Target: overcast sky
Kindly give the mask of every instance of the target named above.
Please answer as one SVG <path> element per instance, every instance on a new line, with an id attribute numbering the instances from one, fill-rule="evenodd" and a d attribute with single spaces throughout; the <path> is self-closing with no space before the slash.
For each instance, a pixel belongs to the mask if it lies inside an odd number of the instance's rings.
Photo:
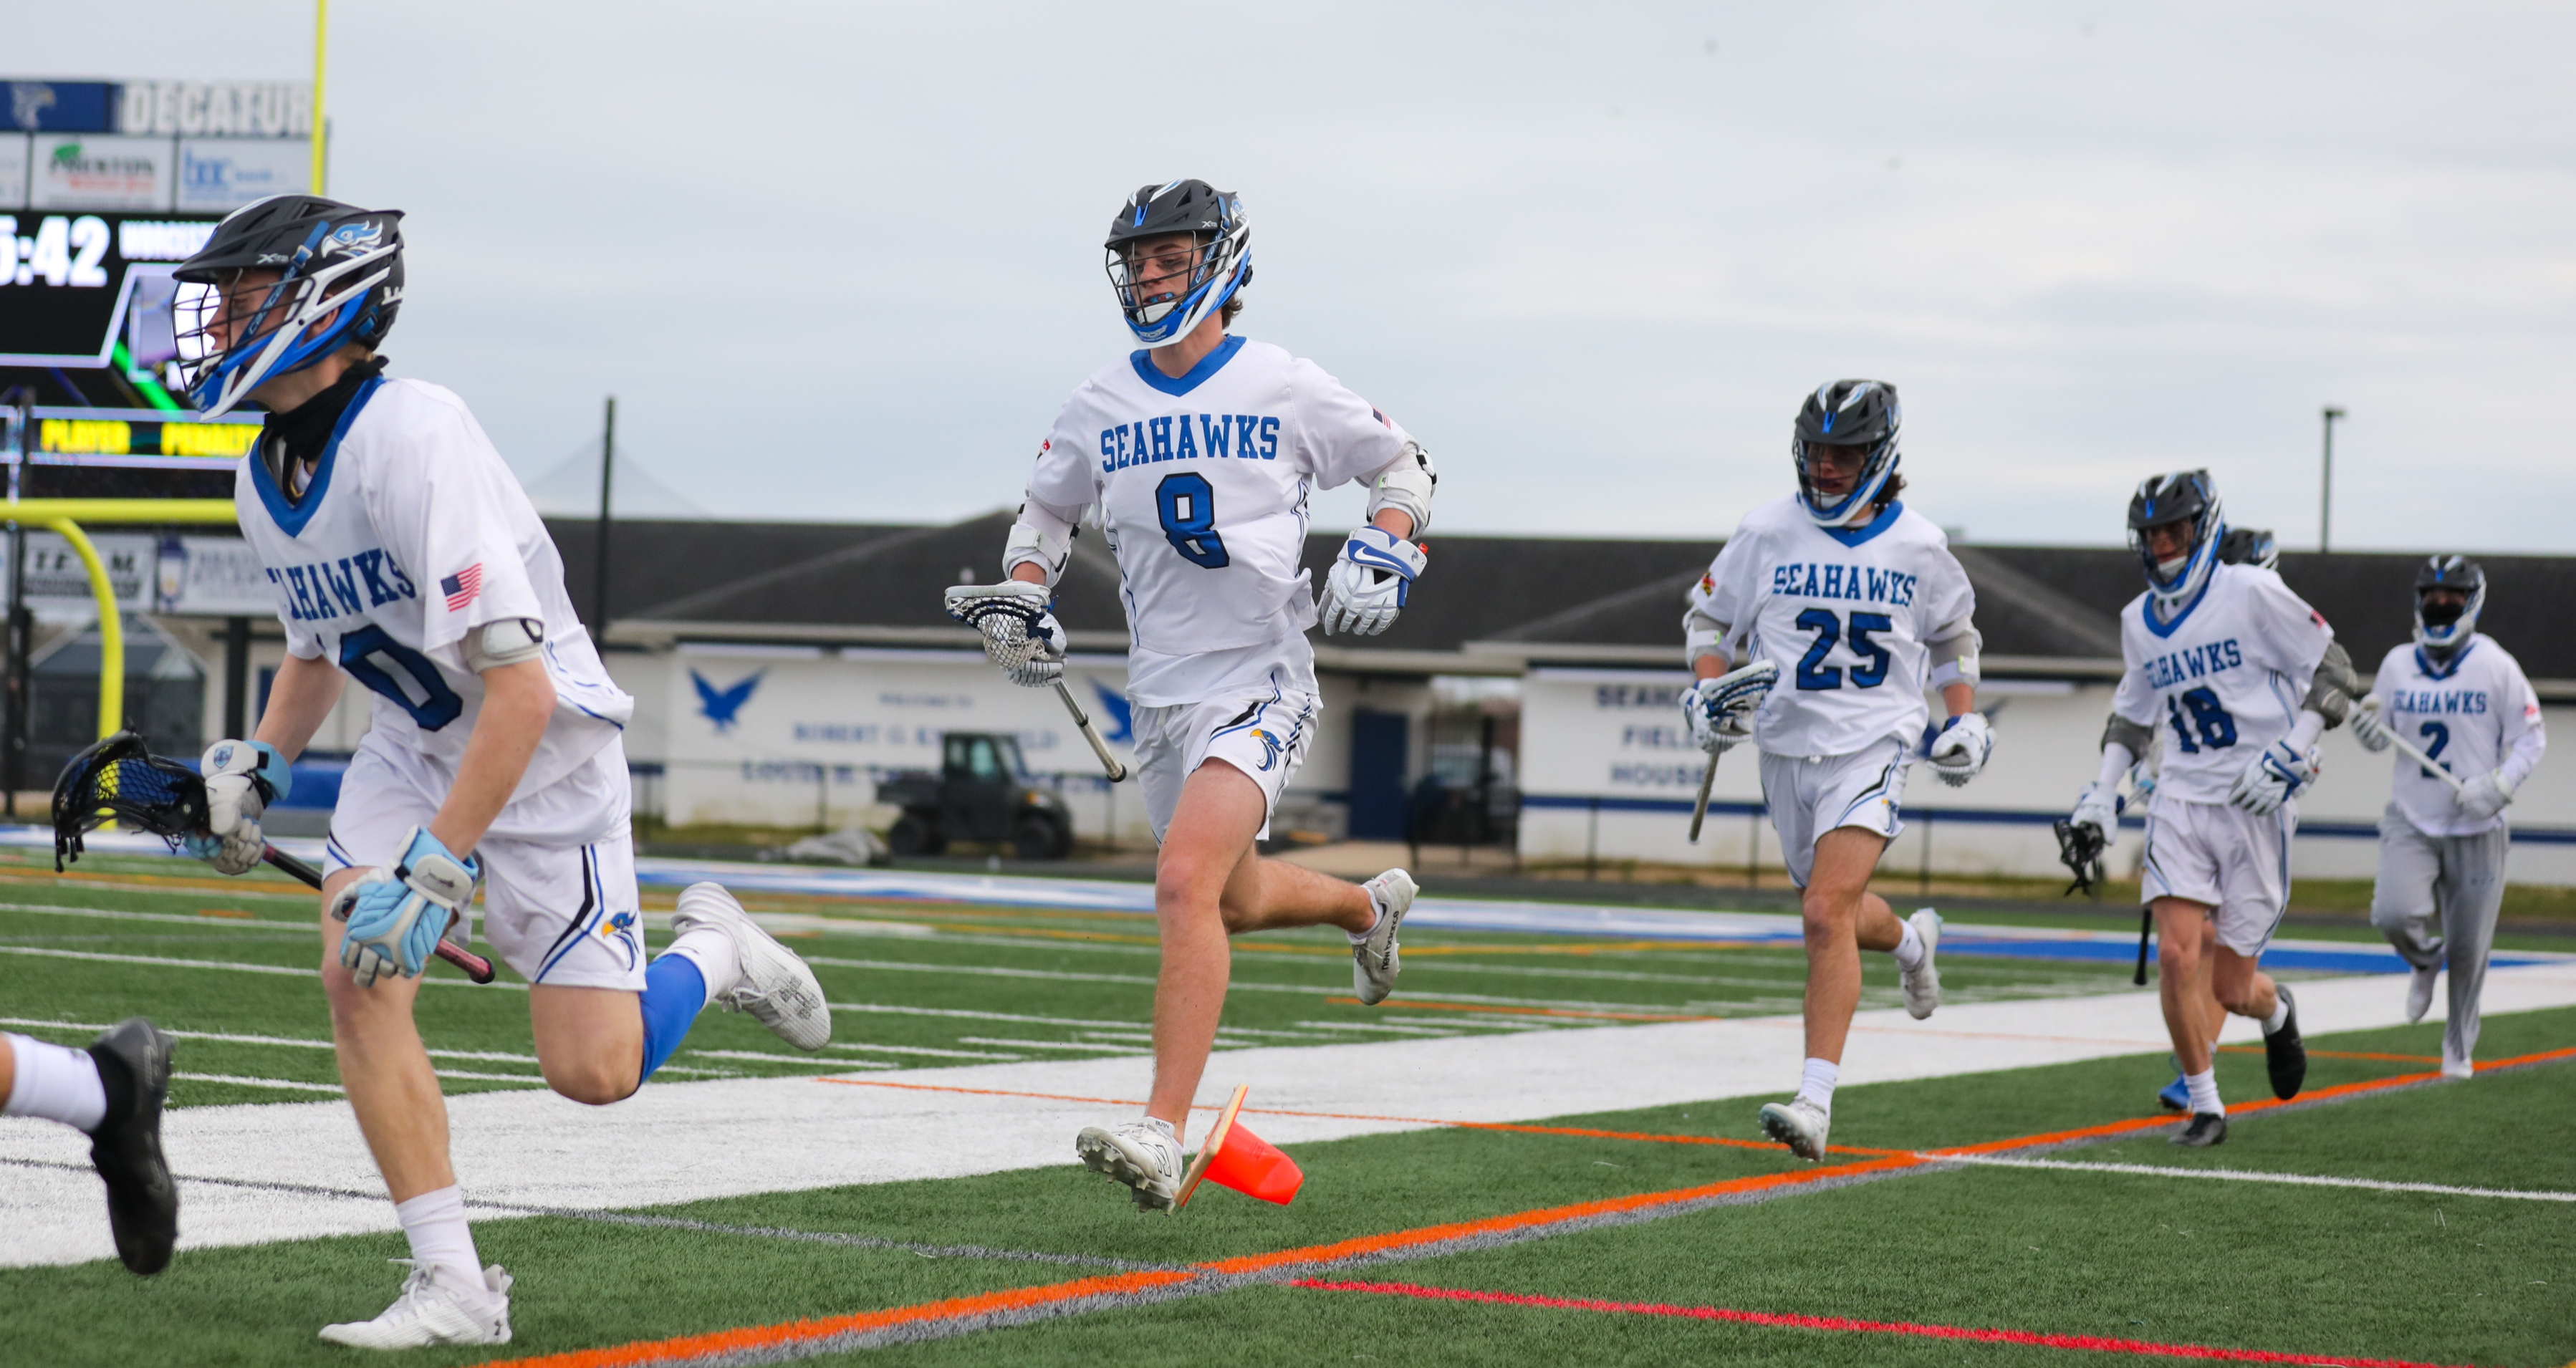
<path id="1" fill-rule="evenodd" d="M 1012 502 L 1058 405 L 1079 379 L 1130 350 L 1099 265 L 1107 219 L 1136 184 L 1195 175 L 1246 197 L 1258 271 L 1239 330 L 1309 355 L 1426 440 L 1443 474 L 1435 531 L 1716 535 L 1789 485 L 1787 432 L 1802 394 L 1832 376 L 1873 375 L 1902 387 L 1911 506 L 1980 541 L 2113 542 L 2128 488 L 2155 469 L 2211 467 L 2234 520 L 2315 545 L 2320 406 L 2351 410 L 2337 438 L 2337 546 L 2568 551 L 2576 328 L 2576 8 L 2538 4 L 2092 4 L 919 6 L 340 0 L 331 23 L 332 194 L 408 213 L 410 292 L 388 349 L 397 370 L 456 388 L 526 477 L 558 472 L 594 434 L 602 394 L 620 396 L 620 453 L 700 507 L 726 517 L 947 520 Z M 80 6 L 29 6 L 9 19 L 8 76 L 232 79 L 309 77 L 310 4 L 133 0 L 108 20 Z M 1318 509 L 1328 527 L 1357 512 L 1348 491 Z"/>

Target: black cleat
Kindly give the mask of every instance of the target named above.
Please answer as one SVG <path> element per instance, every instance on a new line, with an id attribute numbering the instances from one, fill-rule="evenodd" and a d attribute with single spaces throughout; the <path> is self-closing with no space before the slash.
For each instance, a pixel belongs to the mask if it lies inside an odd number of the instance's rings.
<path id="1" fill-rule="evenodd" d="M 2215 1146 L 2224 1142 L 2227 1134 L 2227 1122 L 2224 1115 L 2213 1113 L 2195 1113 L 2187 1125 L 2169 1137 L 2169 1143 L 2190 1147 L 2203 1148 Z"/>
<path id="2" fill-rule="evenodd" d="M 2294 1098 L 2301 1091 L 2307 1070 L 2307 1057 L 2297 1023 L 2295 1000 L 2286 985 L 2276 985 L 2276 991 L 2287 1012 L 2280 1030 L 2265 1036 L 2268 1074 L 2276 1097 L 2285 1101 Z"/>
<path id="3" fill-rule="evenodd" d="M 139 1016 L 118 1024 L 86 1048 L 96 1062 L 107 1100 L 105 1116 L 93 1134 L 92 1161 L 107 1186 L 110 1223 L 119 1257 L 131 1272 L 141 1275 L 155 1274 L 170 1264 L 176 1237 L 177 1193 L 163 1156 L 160 1135 L 162 1113 L 170 1075 L 170 1038 Z"/>

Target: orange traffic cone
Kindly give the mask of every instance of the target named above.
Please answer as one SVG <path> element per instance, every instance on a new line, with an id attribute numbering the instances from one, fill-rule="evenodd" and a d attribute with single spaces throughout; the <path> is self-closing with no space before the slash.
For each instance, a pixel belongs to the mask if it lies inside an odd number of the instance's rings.
<path id="1" fill-rule="evenodd" d="M 1189 1168 L 1176 1199 L 1175 1208 L 1185 1207 L 1203 1177 L 1268 1203 L 1290 1204 L 1303 1182 L 1303 1171 L 1288 1157 L 1239 1122 L 1239 1113 L 1249 1089 L 1247 1084 L 1236 1088 L 1207 1140 Z"/>

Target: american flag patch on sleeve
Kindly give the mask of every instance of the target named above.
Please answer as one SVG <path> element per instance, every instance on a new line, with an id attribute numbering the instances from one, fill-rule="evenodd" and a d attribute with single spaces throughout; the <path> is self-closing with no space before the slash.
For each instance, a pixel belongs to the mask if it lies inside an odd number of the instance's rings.
<path id="1" fill-rule="evenodd" d="M 445 596 L 446 608 L 451 612 L 463 609 L 479 595 L 482 572 L 482 565 L 478 562 L 465 568 L 456 574 L 442 578 L 438 584 Z"/>

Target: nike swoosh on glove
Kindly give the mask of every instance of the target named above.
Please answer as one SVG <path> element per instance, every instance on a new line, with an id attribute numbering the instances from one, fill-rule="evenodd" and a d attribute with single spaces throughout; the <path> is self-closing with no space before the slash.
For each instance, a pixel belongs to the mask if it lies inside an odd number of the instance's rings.
<path id="1" fill-rule="evenodd" d="M 1928 746 L 1927 759 L 1937 777 L 1951 787 L 1962 787 L 1981 772 L 1992 752 L 1993 738 L 1989 724 L 1980 713 L 1971 712 L 1949 718 Z"/>
<path id="2" fill-rule="evenodd" d="M 480 870 L 472 857 L 458 858 L 422 827 L 411 828 L 401 860 L 392 869 L 374 868 L 336 898 L 333 911 L 347 920 L 339 958 L 361 988 L 398 972 L 402 977 L 418 977 L 453 918 L 471 901 Z"/>
<path id="3" fill-rule="evenodd" d="M 243 874 L 260 862 L 266 847 L 260 820 L 267 806 L 291 792 L 292 770 L 278 750 L 266 742 L 226 739 L 211 745 L 200 759 L 209 816 L 204 833 L 187 836 L 182 845 L 188 854 L 212 864 L 221 874 Z"/>
<path id="4" fill-rule="evenodd" d="M 2319 771 L 2318 759 L 2314 751 L 2302 755 L 2283 740 L 2274 742 L 2253 759 L 2237 779 L 2228 796 L 2229 803 L 2245 811 L 2261 815 L 2277 811 L 2285 800 L 2307 787 Z"/>
<path id="5" fill-rule="evenodd" d="M 1427 551 L 1376 526 L 1363 526 L 1350 534 L 1327 575 L 1320 617 L 1326 636 L 1342 630 L 1358 636 L 1377 635 L 1392 624 L 1408 600 L 1410 586 L 1427 564 Z"/>
<path id="6" fill-rule="evenodd" d="M 2501 812 L 2513 799 L 2513 790 L 2505 784 L 2501 771 L 2488 771 L 2466 781 L 2455 797 L 2455 803 L 2462 811 L 2479 820 L 2491 818 Z"/>

